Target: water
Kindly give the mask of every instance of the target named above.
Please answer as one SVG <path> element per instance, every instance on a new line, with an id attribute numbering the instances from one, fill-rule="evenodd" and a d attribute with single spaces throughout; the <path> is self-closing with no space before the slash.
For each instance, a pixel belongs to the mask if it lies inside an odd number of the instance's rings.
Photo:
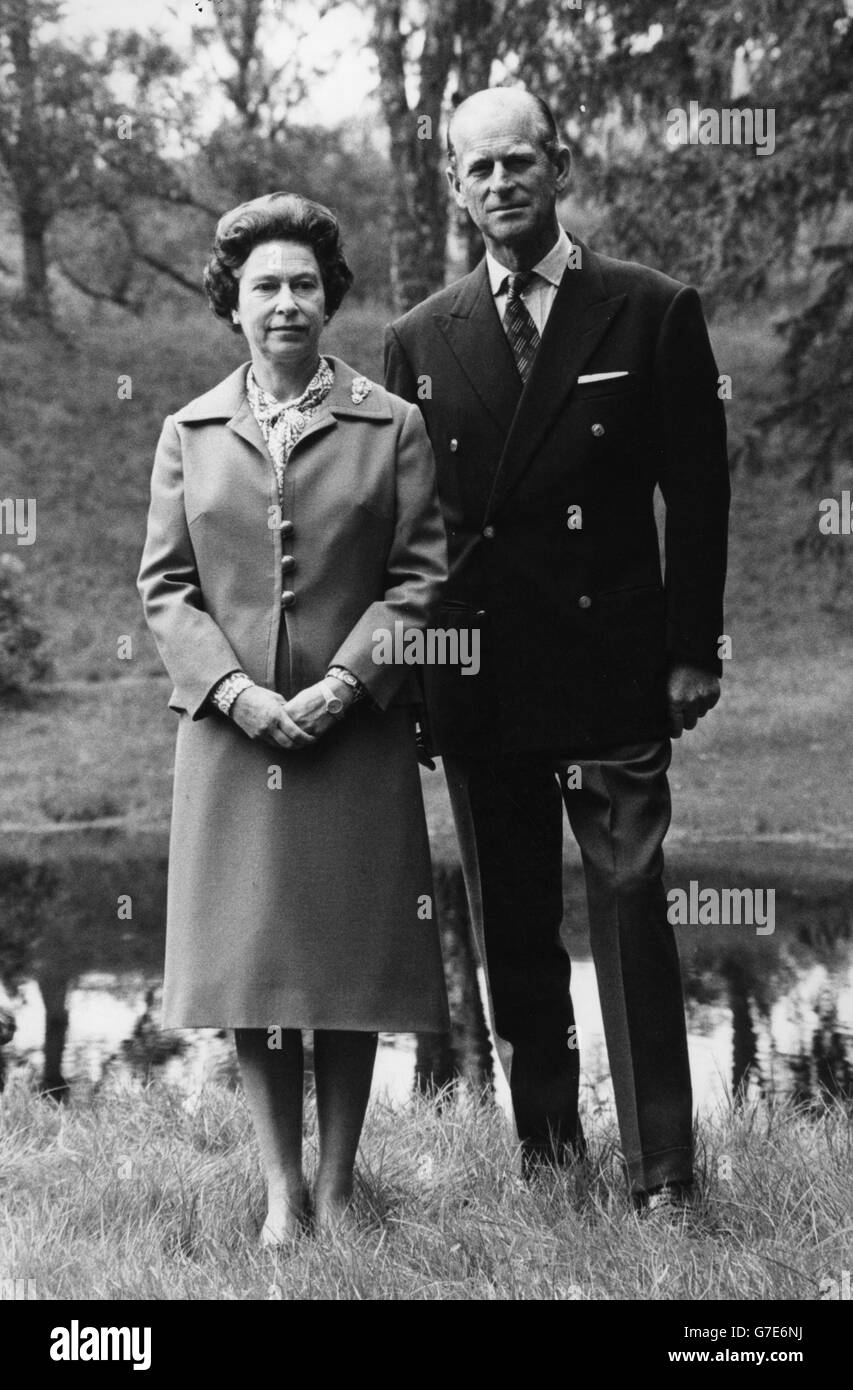
<path id="1" fill-rule="evenodd" d="M 87 836 L 52 836 L 51 841 L 0 846 L 0 978 L 17 1031 L 0 1053 L 4 1074 L 25 1067 L 55 1094 L 103 1085 L 109 1078 L 166 1076 L 194 1093 L 211 1077 L 238 1084 L 231 1037 L 213 1030 L 162 1033 L 157 1024 L 163 950 L 166 858 L 162 838 L 93 832 Z M 761 883 L 775 889 L 775 931 L 765 935 L 748 926 L 678 928 L 687 1006 L 691 1065 L 697 1107 L 706 1113 L 737 1092 L 790 1099 L 813 1106 L 826 1094 L 853 1100 L 853 885 L 843 863 L 783 850 L 757 866 L 754 846 L 691 859 L 682 852 L 670 856 L 669 885 L 687 888 L 692 878 L 707 888 Z M 566 865 L 566 898 L 586 1112 L 609 1111 L 612 1101 L 600 1011 L 585 925 L 583 882 L 576 866 Z M 373 1090 L 394 1103 L 404 1103 L 412 1088 L 415 1060 L 413 1037 L 382 1037 Z M 125 894 L 132 899 L 132 919 L 120 920 L 118 903 Z M 498 1073 L 498 1096 L 506 1106 L 506 1086 Z M 462 877 L 451 876 L 460 897 Z"/>

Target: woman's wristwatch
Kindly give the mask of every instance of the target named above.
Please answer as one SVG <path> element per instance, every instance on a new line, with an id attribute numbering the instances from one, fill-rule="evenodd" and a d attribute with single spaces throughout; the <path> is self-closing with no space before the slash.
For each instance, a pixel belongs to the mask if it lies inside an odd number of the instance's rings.
<path id="1" fill-rule="evenodd" d="M 318 686 L 323 698 L 326 713 L 335 717 L 341 717 L 345 709 L 344 702 L 336 695 L 328 679 L 324 677 L 321 681 L 318 682 Z"/>

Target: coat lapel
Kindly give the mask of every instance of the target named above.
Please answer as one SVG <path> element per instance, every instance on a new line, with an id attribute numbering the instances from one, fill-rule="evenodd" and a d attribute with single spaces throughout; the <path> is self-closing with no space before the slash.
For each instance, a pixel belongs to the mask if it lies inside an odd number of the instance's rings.
<path id="1" fill-rule="evenodd" d="M 614 321 L 626 298 L 624 294 L 608 299 L 595 253 L 575 240 L 581 251 L 581 266 L 565 270 L 551 310 L 533 368 L 511 423 L 486 512 L 487 519 L 497 512 L 517 484 L 558 416 L 582 369 Z"/>
<path id="2" fill-rule="evenodd" d="M 249 404 L 248 398 L 244 395 L 243 399 L 232 417 L 228 420 L 227 424 L 230 429 L 260 452 L 265 458 L 269 457 L 265 440 Z"/>
<path id="3" fill-rule="evenodd" d="M 264 437 L 251 409 L 246 392 L 246 375 L 249 363 L 244 363 L 215 387 L 177 412 L 175 418 L 180 422 L 200 422 L 222 420 L 230 430 L 258 451 L 267 462 L 271 462 Z M 329 354 L 325 354 L 334 371 L 334 382 L 330 393 L 309 422 L 294 448 L 300 448 L 304 441 L 336 426 L 339 418 L 355 418 L 379 420 L 392 420 L 392 413 L 383 392 L 371 389 L 365 394 L 358 392 L 359 399 L 354 398 L 352 387 L 359 375 L 342 360 Z"/>
<path id="4" fill-rule="evenodd" d="M 496 309 L 484 259 L 460 284 L 458 295 L 449 313 L 435 315 L 436 325 L 445 338 L 461 369 L 504 436 L 509 432 L 521 393 L 522 385 L 514 359 Z"/>

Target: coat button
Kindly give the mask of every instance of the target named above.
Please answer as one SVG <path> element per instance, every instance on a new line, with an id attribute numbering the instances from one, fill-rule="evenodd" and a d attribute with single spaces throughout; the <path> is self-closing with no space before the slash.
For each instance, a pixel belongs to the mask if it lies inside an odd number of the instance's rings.
<path id="1" fill-rule="evenodd" d="M 587 595 L 581 595 L 578 601 L 578 606 L 582 609 L 589 609 L 592 604 L 591 598 Z"/>
<path id="2" fill-rule="evenodd" d="M 482 534 L 484 538 L 491 539 L 495 538 L 495 529 L 492 525 L 488 525 L 483 528 Z"/>
<path id="3" fill-rule="evenodd" d="M 280 523 L 279 530 L 283 538 L 284 537 L 289 537 L 293 535 L 293 522 L 289 520 L 285 520 Z"/>
<path id="4" fill-rule="evenodd" d="M 291 555 L 286 555 L 282 557 L 281 564 L 282 571 L 287 572 L 292 571 L 295 567 L 295 558 Z"/>
<path id="5" fill-rule="evenodd" d="M 486 610 L 476 610 L 475 616 L 479 619 L 486 617 Z"/>
<path id="6" fill-rule="evenodd" d="M 293 591 L 284 591 L 281 596 L 281 608 L 290 608 L 295 604 L 296 596 Z"/>
<path id="7" fill-rule="evenodd" d="M 600 423 L 594 423 L 591 428 L 592 435 L 598 438 L 601 437 L 605 434 L 605 427 Z"/>
<path id="8" fill-rule="evenodd" d="M 454 453 L 458 451 L 458 440 L 455 438 L 451 438 L 449 444 L 450 451 Z"/>

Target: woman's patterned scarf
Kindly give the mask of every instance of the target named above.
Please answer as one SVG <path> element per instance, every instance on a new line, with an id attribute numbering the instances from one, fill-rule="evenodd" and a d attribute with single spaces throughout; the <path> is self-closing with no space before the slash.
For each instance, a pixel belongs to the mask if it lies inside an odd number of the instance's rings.
<path id="1" fill-rule="evenodd" d="M 302 394 L 295 401 L 283 403 L 259 386 L 250 366 L 247 377 L 247 394 L 252 411 L 262 432 L 274 464 L 280 493 L 283 489 L 285 467 L 293 447 L 303 432 L 310 419 L 328 395 L 334 382 L 334 373 L 327 361 L 321 357 L 319 367 Z"/>

